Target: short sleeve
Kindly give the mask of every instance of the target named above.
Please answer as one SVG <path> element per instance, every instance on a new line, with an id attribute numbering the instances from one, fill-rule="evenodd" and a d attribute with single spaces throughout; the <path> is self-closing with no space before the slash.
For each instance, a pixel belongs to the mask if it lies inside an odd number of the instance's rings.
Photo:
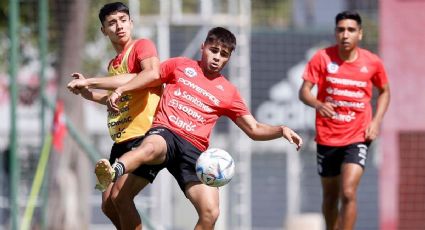
<path id="1" fill-rule="evenodd" d="M 379 88 L 381 88 L 385 86 L 388 82 L 388 78 L 384 67 L 382 62 L 383 61 L 377 60 L 376 65 L 376 72 L 374 76 L 372 77 L 372 81 L 373 85 Z"/>
<path id="2" fill-rule="evenodd" d="M 154 43 L 151 41 L 147 39 L 139 39 L 135 44 L 133 49 L 136 56 L 137 63 L 139 63 L 145 59 L 148 58 L 153 57 L 157 57 L 157 51 Z"/>
<path id="3" fill-rule="evenodd" d="M 315 84 L 317 84 L 318 83 L 321 69 L 321 65 L 322 59 L 320 53 L 321 52 L 317 52 L 311 59 L 307 64 L 304 71 L 302 78 L 307 81 L 309 81 Z"/>
<path id="4" fill-rule="evenodd" d="M 167 83 L 174 75 L 174 71 L 177 67 L 179 58 L 171 58 L 165 61 L 160 64 L 160 77 L 162 82 Z"/>
<path id="5" fill-rule="evenodd" d="M 240 93 L 235 89 L 231 103 L 228 109 L 226 110 L 224 115 L 228 117 L 232 120 L 234 121 L 239 117 L 246 115 L 250 115 L 251 114 L 246 104 L 240 95 Z"/>

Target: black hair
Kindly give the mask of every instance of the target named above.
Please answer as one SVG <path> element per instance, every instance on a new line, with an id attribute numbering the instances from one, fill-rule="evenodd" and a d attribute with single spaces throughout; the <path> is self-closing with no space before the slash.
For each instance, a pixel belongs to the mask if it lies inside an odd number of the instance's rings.
<path id="1" fill-rule="evenodd" d="M 125 13 L 130 16 L 129 9 L 124 3 L 120 2 L 115 2 L 106 4 L 100 9 L 98 16 L 101 23 L 103 26 L 103 22 L 104 22 L 106 17 L 111 14 L 115 12 L 121 12 Z"/>
<path id="2" fill-rule="evenodd" d="M 214 28 L 213 28 L 209 31 L 204 43 L 206 44 L 208 43 L 210 44 L 219 43 L 228 48 L 232 51 L 236 48 L 236 38 L 234 34 L 228 30 L 222 27 L 216 27 Z"/>
<path id="3" fill-rule="evenodd" d="M 338 13 L 335 18 L 335 25 L 337 25 L 339 21 L 346 19 L 350 19 L 355 20 L 360 27 L 362 22 L 360 15 L 355 11 L 344 11 L 339 13 Z"/>

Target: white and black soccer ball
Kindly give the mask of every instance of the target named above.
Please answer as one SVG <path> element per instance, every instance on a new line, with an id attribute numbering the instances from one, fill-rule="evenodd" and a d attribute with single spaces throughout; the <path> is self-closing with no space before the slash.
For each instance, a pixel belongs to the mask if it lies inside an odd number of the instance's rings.
<path id="1" fill-rule="evenodd" d="M 196 173 L 201 182 L 207 185 L 214 187 L 219 187 L 225 185 L 230 182 L 234 174 L 235 166 L 234 161 L 230 154 L 224 150 L 217 148 L 210 148 L 201 154 L 196 163 Z"/>

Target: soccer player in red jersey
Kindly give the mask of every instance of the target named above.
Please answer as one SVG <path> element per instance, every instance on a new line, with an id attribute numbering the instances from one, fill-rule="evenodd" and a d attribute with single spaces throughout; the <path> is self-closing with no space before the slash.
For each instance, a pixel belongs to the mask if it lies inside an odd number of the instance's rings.
<path id="1" fill-rule="evenodd" d="M 303 77 L 304 81 L 299 92 L 300 101 L 316 109 L 316 135 L 318 172 L 321 177 L 323 192 L 323 200 L 322 209 L 328 230 L 342 229 L 346 230 L 354 229 L 357 212 L 356 195 L 358 186 L 363 173 L 369 145 L 378 135 L 381 123 L 388 106 L 390 98 L 390 92 L 386 73 L 382 62 L 377 56 L 366 50 L 358 47 L 358 44 L 362 38 L 361 18 L 357 12 L 344 11 L 338 14 L 335 20 L 336 24 L 335 31 L 336 45 L 318 51 L 307 64 Z M 372 114 L 371 100 L 373 87 L 378 88 L 377 106 L 375 114 Z M 316 83 L 318 88 L 317 96 L 312 94 L 311 90 Z M 341 202 L 341 209 L 339 210 L 339 202 Z"/>
<path id="2" fill-rule="evenodd" d="M 201 153 L 208 148 L 210 135 L 213 127 L 220 116 L 227 116 L 251 138 L 255 140 L 269 140 L 283 137 L 295 145 L 298 150 L 302 144 L 302 139 L 292 130 L 285 126 L 272 126 L 257 122 L 249 111 L 238 91 L 220 72 L 228 61 L 236 45 L 236 37 L 229 31 L 221 27 L 217 27 L 210 30 L 201 48 L 202 57 L 200 61 L 193 60 L 183 57 L 171 58 L 161 64 L 160 77 L 155 78 L 143 77 L 134 79 L 126 85 L 119 87 L 110 95 L 108 102 L 113 108 L 118 97 L 128 91 L 137 88 L 143 88 L 166 84 L 151 128 L 138 148 L 124 154 L 112 167 L 106 159 L 101 160 L 97 163 L 95 171 L 100 182 L 106 186 L 126 173 L 129 173 L 141 165 L 157 165 L 168 169 L 177 181 L 181 189 L 194 206 L 199 216 L 195 229 L 213 229 L 219 214 L 219 196 L 218 189 L 201 183 L 196 175 L 195 168 L 196 161 Z"/>
<path id="3" fill-rule="evenodd" d="M 117 54 L 110 62 L 108 66 L 109 77 L 86 78 L 80 73 L 73 74 L 74 80 L 67 85 L 72 92 L 82 95 L 86 99 L 106 105 L 106 101 L 111 91 L 93 91 L 92 88 L 112 90 L 136 77 L 143 77 L 152 75 L 159 76 L 159 61 L 155 46 L 149 39 L 132 39 L 132 33 L 133 25 L 129 13 L 128 7 L 120 2 L 104 4 L 98 15 L 102 25 L 101 29 L 104 35 L 109 38 Z M 126 93 L 117 104 L 118 112 L 108 111 L 108 127 L 110 135 L 114 143 L 111 150 L 109 161 L 113 162 L 123 154 L 139 145 L 150 127 L 159 101 L 162 88 L 158 86 Z M 140 190 L 154 180 L 151 171 L 152 166 L 143 165 L 134 170 L 131 174 L 127 174 L 108 186 L 102 186 L 98 184 L 96 188 L 102 191 L 102 210 L 114 224 L 117 229 L 129 228 L 134 229 L 141 228 L 141 220 L 133 200 Z"/>

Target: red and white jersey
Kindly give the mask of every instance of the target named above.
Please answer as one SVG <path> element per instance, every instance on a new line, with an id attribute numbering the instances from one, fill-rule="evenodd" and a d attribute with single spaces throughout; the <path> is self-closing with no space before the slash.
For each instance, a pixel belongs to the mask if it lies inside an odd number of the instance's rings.
<path id="1" fill-rule="evenodd" d="M 244 102 L 235 86 L 230 83 L 223 75 L 212 79 L 207 78 L 204 74 L 198 62 L 187 58 L 180 57 L 169 59 L 161 64 L 161 79 L 166 85 L 155 115 L 153 126 L 164 126 L 178 134 L 204 152 L 209 146 L 209 139 L 211 132 L 219 117 L 225 115 L 234 121 L 238 117 L 250 114 L 249 110 Z"/>
<path id="2" fill-rule="evenodd" d="M 316 111 L 316 143 L 331 146 L 342 146 L 357 142 L 365 142 L 365 131 L 371 121 L 372 117 L 371 99 L 373 86 L 380 88 L 384 87 L 388 82 L 386 73 L 381 60 L 375 55 L 365 49 L 357 48 L 358 56 L 356 60 L 352 62 L 345 62 L 339 58 L 337 45 L 318 51 L 308 64 L 303 75 L 303 79 L 318 85 L 318 91 L 317 100 L 324 102 L 330 102 L 337 106 L 335 108 L 336 115 L 331 118 L 323 117 Z"/>

